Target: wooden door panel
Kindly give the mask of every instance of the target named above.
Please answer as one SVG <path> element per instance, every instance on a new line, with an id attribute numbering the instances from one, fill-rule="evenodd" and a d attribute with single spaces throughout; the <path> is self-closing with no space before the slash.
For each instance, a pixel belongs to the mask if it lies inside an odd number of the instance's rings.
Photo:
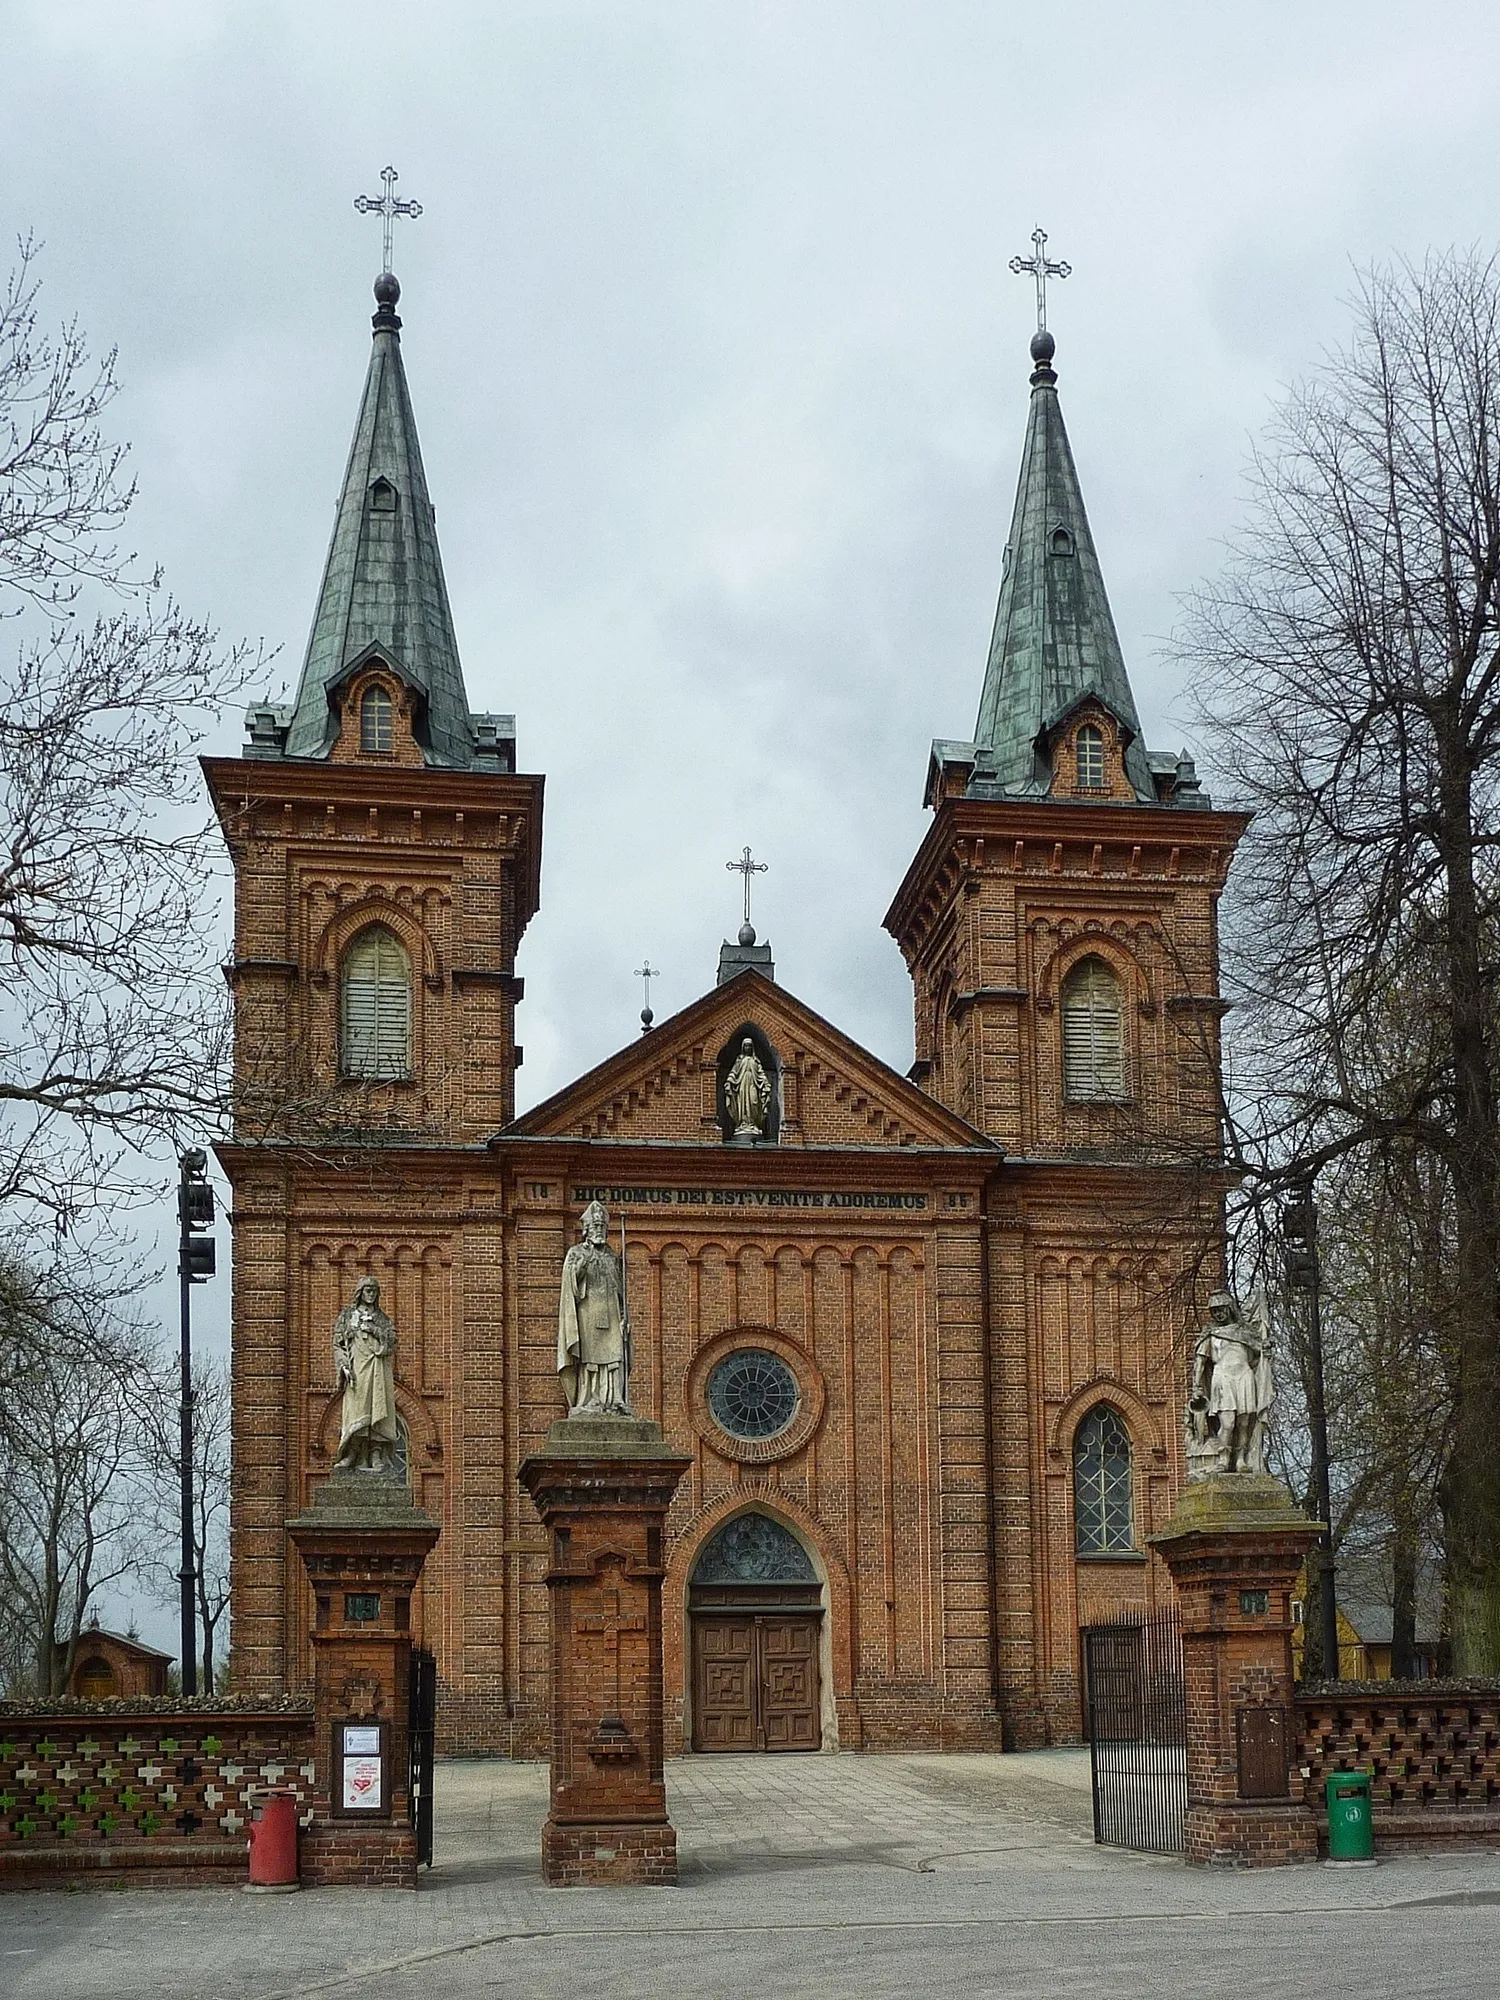
<path id="1" fill-rule="evenodd" d="M 694 1663 L 694 1748 L 703 1751 L 746 1751 L 756 1749 L 755 1694 L 755 1633 L 752 1619 L 708 1619 L 696 1617 L 692 1620 Z"/>
<path id="2" fill-rule="evenodd" d="M 820 1744 L 820 1693 L 818 1669 L 818 1620 L 804 1617 L 767 1618 L 758 1621 L 761 1742 L 767 1750 L 816 1750 Z"/>

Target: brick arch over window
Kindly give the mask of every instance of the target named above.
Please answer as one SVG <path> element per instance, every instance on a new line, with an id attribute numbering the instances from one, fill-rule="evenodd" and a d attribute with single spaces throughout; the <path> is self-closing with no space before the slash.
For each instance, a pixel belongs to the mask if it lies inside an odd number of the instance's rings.
<path id="1" fill-rule="evenodd" d="M 339 973 L 339 1066 L 341 1075 L 368 1080 L 396 1080 L 411 1075 L 413 1051 L 412 963 L 404 945 L 388 925 L 376 921 L 359 930 L 343 951 Z"/>
<path id="2" fill-rule="evenodd" d="M 1048 1440 L 1049 1453 L 1055 1458 L 1070 1452 L 1079 1424 L 1096 1403 L 1108 1402 L 1124 1416 L 1135 1449 L 1150 1452 L 1153 1459 L 1165 1460 L 1167 1453 L 1158 1417 L 1144 1400 L 1124 1382 L 1107 1371 L 1095 1375 L 1075 1389 L 1054 1416 Z"/>
<path id="3" fill-rule="evenodd" d="M 1119 1102 L 1128 1096 L 1128 1059 L 1125 986 L 1111 965 L 1098 953 L 1088 953 L 1070 968 L 1060 985 L 1064 1096 L 1073 1102 Z"/>
<path id="4" fill-rule="evenodd" d="M 1134 1455 L 1129 1430 L 1119 1410 L 1110 1401 L 1097 1401 L 1074 1428 L 1072 1457 L 1073 1471 L 1075 1551 L 1080 1556 L 1117 1554 L 1135 1551 Z"/>

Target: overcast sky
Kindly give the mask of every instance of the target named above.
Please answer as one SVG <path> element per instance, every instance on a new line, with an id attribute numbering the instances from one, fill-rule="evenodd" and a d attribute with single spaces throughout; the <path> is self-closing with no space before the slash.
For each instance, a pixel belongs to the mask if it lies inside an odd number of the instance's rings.
<path id="1" fill-rule="evenodd" d="M 393 5 L 388 0 L 1 0 L 0 196 L 7 231 L 44 237 L 45 303 L 120 349 L 119 434 L 131 440 L 141 495 L 132 538 L 190 607 L 279 650 L 278 681 L 295 685 L 367 358 L 380 225 L 352 208 L 390 160 L 425 213 L 397 230 L 407 363 L 472 706 L 516 712 L 521 768 L 547 773 L 542 909 L 521 947 L 524 1108 L 635 1035 L 643 954 L 659 967 L 658 1018 L 705 991 L 740 908 L 725 862 L 748 841 L 767 864 L 755 910 L 785 984 L 900 1069 L 911 1061 L 910 986 L 880 919 L 920 838 L 928 740 L 973 729 L 1025 419 L 1032 288 L 1006 268 L 1040 220 L 1074 275 L 1052 290 L 1061 395 L 1149 744 L 1190 741 L 1179 677 L 1156 659 L 1180 594 L 1215 567 L 1249 440 L 1288 381 L 1342 334 L 1352 263 L 1495 239 L 1500 9 L 1489 4 L 958 4 L 956 0 L 709 0 Z M 244 741 L 235 715 L 216 748 Z"/>
<path id="2" fill-rule="evenodd" d="M 907 4 L 366 4 L 16 1 L 3 7 L 6 81 L 0 176 L 7 227 L 44 236 L 47 301 L 121 349 L 119 418 L 142 487 L 134 538 L 191 607 L 279 649 L 282 678 L 296 682 L 365 364 L 380 225 L 352 208 L 389 159 L 425 213 L 397 229 L 408 366 L 472 705 L 517 713 L 521 767 L 548 775 L 542 910 L 522 946 L 523 1105 L 556 1088 L 634 1033 L 643 954 L 660 966 L 659 1016 L 699 995 L 739 914 L 725 860 L 748 841 L 770 866 L 756 900 L 783 982 L 901 1069 L 910 1061 L 909 984 L 879 920 L 919 839 L 928 740 L 972 730 L 1025 418 L 1032 287 L 1006 268 L 1040 219 L 1074 275 L 1052 291 L 1062 397 L 1149 742 L 1174 747 L 1188 732 L 1156 644 L 1234 517 L 1245 445 L 1284 383 L 1342 329 L 1350 263 L 1494 232 L 1500 9 L 1483 6 Z"/>

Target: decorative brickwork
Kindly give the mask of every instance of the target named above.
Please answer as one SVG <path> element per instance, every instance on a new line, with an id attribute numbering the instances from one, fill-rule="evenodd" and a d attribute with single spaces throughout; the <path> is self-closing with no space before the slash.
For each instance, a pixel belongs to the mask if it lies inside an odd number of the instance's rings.
<path id="1" fill-rule="evenodd" d="M 138 1884 L 200 1879 L 202 1870 L 244 1875 L 248 1826 L 257 1790 L 273 1786 L 296 1792 L 305 1829 L 319 1807 L 312 1704 L 297 1697 L 267 1704 L 205 1699 L 188 1704 L 172 1700 L 100 1703 L 0 1704 L 0 1887 L 127 1879 Z"/>
<path id="2" fill-rule="evenodd" d="M 1372 1773 L 1371 1799 L 1377 1850 L 1393 1846 L 1500 1845 L 1500 1685 L 1493 1683 L 1387 1683 L 1339 1684 L 1300 1692 L 1296 1701 L 1298 1785 L 1305 1804 L 1319 1818 L 1321 1838 L 1327 1838 L 1325 1779 L 1334 1771 L 1360 1770 Z"/>

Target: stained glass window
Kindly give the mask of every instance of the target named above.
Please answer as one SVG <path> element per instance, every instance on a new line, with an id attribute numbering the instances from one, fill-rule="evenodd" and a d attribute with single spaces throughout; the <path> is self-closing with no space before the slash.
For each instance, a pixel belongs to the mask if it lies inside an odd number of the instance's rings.
<path id="1" fill-rule="evenodd" d="M 788 1529 L 766 1515 L 753 1512 L 735 1517 L 707 1543 L 694 1571 L 694 1583 L 813 1582 L 817 1577 L 806 1551 Z"/>
<path id="2" fill-rule="evenodd" d="M 733 1437 L 751 1441 L 772 1438 L 788 1428 L 796 1414 L 800 1398 L 795 1375 L 778 1356 L 760 1349 L 743 1349 L 729 1356 L 715 1368 L 708 1382 L 708 1402 L 715 1420 Z"/>
<path id="3" fill-rule="evenodd" d="M 1132 1468 L 1129 1436 L 1120 1415 L 1109 1405 L 1099 1405 L 1082 1420 L 1075 1435 L 1074 1454 L 1076 1549 L 1080 1555 L 1113 1553 L 1133 1548 Z"/>

